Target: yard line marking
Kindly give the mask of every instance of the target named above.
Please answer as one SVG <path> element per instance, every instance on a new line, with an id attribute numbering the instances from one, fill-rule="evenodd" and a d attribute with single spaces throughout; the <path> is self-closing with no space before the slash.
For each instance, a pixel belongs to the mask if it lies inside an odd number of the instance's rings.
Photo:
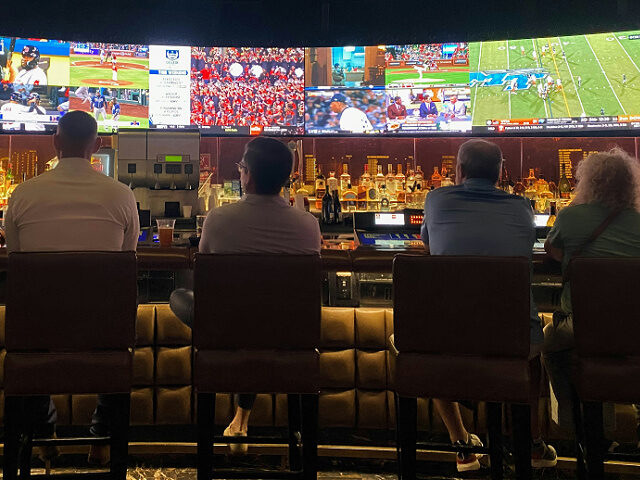
<path id="1" fill-rule="evenodd" d="M 472 109 L 472 126 L 473 124 L 473 120 L 476 113 L 475 107 L 476 105 L 478 85 L 477 77 L 476 82 L 474 94 L 474 99 Z M 480 72 L 480 68 L 482 51 L 482 42 L 480 42 L 479 51 L 478 66 L 477 70 L 478 74 Z"/>
<path id="2" fill-rule="evenodd" d="M 536 64 L 537 62 L 539 68 L 542 68 L 541 60 L 540 56 L 537 51 L 537 47 L 535 39 L 531 38 L 532 42 L 533 48 L 536 53 Z M 545 114 L 548 119 L 549 117 L 549 109 L 546 100 L 542 99 L 543 100 L 543 104 L 545 108 Z"/>
<path id="3" fill-rule="evenodd" d="M 626 115 L 627 113 L 615 91 L 613 88 L 611 83 L 605 72 L 605 71 L 600 62 L 594 50 L 591 45 L 587 36 L 588 35 L 583 35 L 587 42 L 597 62 L 601 69 L 602 73 L 607 81 L 607 82 L 620 106 L 624 114 Z"/>
<path id="4" fill-rule="evenodd" d="M 558 78 L 560 79 L 560 75 L 553 48 L 550 42 L 550 38 L 548 38 L 547 41 L 552 58 L 556 71 Z M 562 93 L 566 109 L 567 109 L 568 116 L 571 117 L 571 115 L 566 96 L 564 90 L 564 88 L 561 88 L 561 93 Z"/>
<path id="5" fill-rule="evenodd" d="M 570 74 L 574 88 L 582 110 L 582 113 L 585 113 L 584 107 L 579 94 L 577 85 L 576 84 L 569 64 L 565 53 L 564 58 L 564 59 Z M 557 37 L 562 51 L 564 54 L 564 49 L 561 38 Z"/>
<path id="6" fill-rule="evenodd" d="M 511 89 L 509 89 L 508 94 L 508 101 L 509 115 L 509 119 L 513 118 L 512 117 L 511 106 Z M 506 45 L 507 65 L 507 71 L 511 70 L 510 69 L 509 60 L 509 42 L 510 41 L 506 40 Z"/>
<path id="7" fill-rule="evenodd" d="M 611 33 L 611 34 L 616 40 L 629 59 L 640 73 L 640 69 L 638 66 L 629 54 L 626 49 L 621 43 L 618 38 L 614 33 Z"/>

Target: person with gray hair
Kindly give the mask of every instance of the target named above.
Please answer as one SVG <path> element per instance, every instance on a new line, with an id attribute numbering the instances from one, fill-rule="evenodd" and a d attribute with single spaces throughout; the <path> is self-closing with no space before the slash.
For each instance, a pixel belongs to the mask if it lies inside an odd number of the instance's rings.
<path id="1" fill-rule="evenodd" d="M 640 257 L 640 166 L 636 160 L 620 148 L 615 148 L 609 151 L 591 154 L 579 164 L 576 173 L 577 185 L 573 202 L 559 212 L 545 243 L 545 249 L 551 257 L 561 262 L 563 274 L 575 253 L 580 251 L 580 256 L 593 257 Z M 573 411 L 571 371 L 574 358 L 574 342 L 571 299 L 569 282 L 564 282 L 560 308 L 554 315 L 553 322 L 544 328 L 543 361 L 547 370 L 558 406 L 558 423 L 569 431 L 573 431 Z M 613 404 L 604 404 L 605 426 L 612 426 L 614 421 Z M 587 241 L 605 220 L 610 220 L 608 226 L 592 241 Z"/>
<path id="2" fill-rule="evenodd" d="M 495 187 L 501 176 L 503 160 L 501 150 L 497 145 L 481 139 L 472 139 L 461 145 L 458 152 L 456 171 L 457 185 L 440 188 L 429 193 L 425 199 L 424 218 L 421 233 L 425 248 L 433 255 L 522 256 L 531 258 L 536 235 L 531 205 L 527 199 L 503 191 Z M 541 372 L 540 354 L 543 338 L 541 323 L 535 305 L 531 299 L 530 325 L 531 333 L 530 363 L 531 367 L 531 428 L 533 439 L 531 464 L 534 468 L 553 467 L 557 462 L 556 451 L 541 439 L 538 416 L 539 387 Z M 434 403 L 444 422 L 452 442 L 459 445 L 482 445 L 480 439 L 466 430 L 457 403 L 434 399 Z M 460 472 L 480 469 L 480 456 L 475 454 L 457 453 L 457 468 Z"/>

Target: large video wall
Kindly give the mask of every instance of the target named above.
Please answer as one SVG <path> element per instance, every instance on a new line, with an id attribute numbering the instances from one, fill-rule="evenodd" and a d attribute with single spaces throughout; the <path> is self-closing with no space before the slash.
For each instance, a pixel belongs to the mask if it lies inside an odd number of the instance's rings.
<path id="1" fill-rule="evenodd" d="M 205 47 L 66 42 L 55 40 L 0 37 L 0 130 L 5 132 L 53 130 L 60 117 L 70 110 L 85 110 L 96 117 L 101 133 L 126 128 L 199 128 L 204 134 L 239 135 L 445 135 L 471 133 L 489 134 L 570 131 L 577 135 L 590 131 L 640 129 L 640 31 L 556 37 L 484 42 L 303 48 Z"/>

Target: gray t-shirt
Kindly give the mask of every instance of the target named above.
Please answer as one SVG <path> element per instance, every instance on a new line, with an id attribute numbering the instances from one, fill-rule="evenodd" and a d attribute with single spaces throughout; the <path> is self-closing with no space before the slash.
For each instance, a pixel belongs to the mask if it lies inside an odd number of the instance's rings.
<path id="1" fill-rule="evenodd" d="M 611 211 L 606 207 L 596 203 L 591 204 L 571 205 L 561 210 L 558 214 L 555 222 L 548 236 L 551 245 L 563 251 L 562 267 L 563 274 L 575 251 L 585 244 L 591 235 L 607 217 Z M 640 257 L 640 213 L 632 209 L 626 209 L 620 213 L 604 231 L 591 243 L 584 248 L 580 256 L 593 257 Z M 563 288 L 561 299 L 561 309 L 568 314 L 572 312 L 569 282 Z"/>

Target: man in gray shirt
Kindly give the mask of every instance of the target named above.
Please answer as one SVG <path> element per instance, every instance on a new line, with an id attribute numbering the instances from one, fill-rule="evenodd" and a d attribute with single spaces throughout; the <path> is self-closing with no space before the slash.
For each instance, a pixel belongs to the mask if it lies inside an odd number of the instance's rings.
<path id="1" fill-rule="evenodd" d="M 212 210 L 205 220 L 199 247 L 199 253 L 246 254 L 319 254 L 321 246 L 321 235 L 318 221 L 312 214 L 293 208 L 279 194 L 291 173 L 294 158 L 285 144 L 275 139 L 258 137 L 247 144 L 243 158 L 237 165 L 244 195 L 239 202 Z M 236 395 L 237 407 L 234 418 L 223 435 L 246 436 L 249 416 L 256 397 L 252 394 Z M 172 293 L 170 300 L 171 309 L 186 325 L 191 325 L 193 316 L 193 290 L 179 289 Z M 245 453 L 247 446 L 243 444 L 230 444 L 231 453 Z"/>
<path id="2" fill-rule="evenodd" d="M 438 189 L 429 193 L 426 199 L 424 221 L 421 230 L 423 242 L 432 255 L 522 256 L 531 258 L 535 235 L 535 229 L 531 205 L 527 199 L 507 193 L 495 187 L 502 171 L 502 153 L 498 146 L 483 140 L 475 139 L 465 142 L 459 149 L 456 171 L 457 185 Z M 532 390 L 531 399 L 533 447 L 532 452 L 532 466 L 538 468 L 555 466 L 557 460 L 555 450 L 541 441 L 538 420 L 538 388 L 541 369 L 539 357 L 543 338 L 540 320 L 533 300 L 531 300 L 530 326 L 531 330 Z M 481 445 L 478 437 L 466 431 L 462 421 L 458 404 L 441 400 L 433 400 L 449 432 L 452 442 Z M 467 471 L 481 468 L 476 454 L 458 454 L 458 471 Z"/>

